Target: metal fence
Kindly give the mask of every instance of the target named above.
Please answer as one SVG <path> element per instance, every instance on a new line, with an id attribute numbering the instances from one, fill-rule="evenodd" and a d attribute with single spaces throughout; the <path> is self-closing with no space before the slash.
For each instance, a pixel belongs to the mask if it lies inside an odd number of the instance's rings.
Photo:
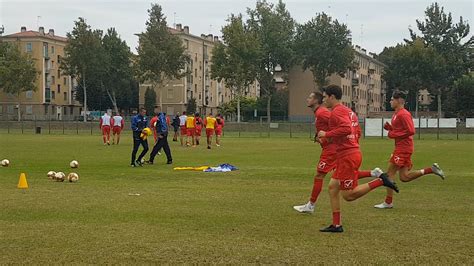
<path id="1" fill-rule="evenodd" d="M 247 138 L 304 138 L 313 139 L 315 132 L 315 128 L 313 123 L 299 123 L 287 122 L 271 123 L 247 122 L 241 123 L 227 122 L 223 132 L 224 137 Z M 39 134 L 62 135 L 101 135 L 98 121 L 81 122 L 83 121 L 62 121 L 0 121 L 0 134 Z M 468 140 L 474 140 L 474 127 L 466 126 L 466 122 L 456 121 L 455 126 L 450 128 L 436 127 L 417 128 L 415 139 Z M 363 138 L 386 138 L 386 133 L 383 132 L 381 122 L 377 121 L 380 126 L 380 130 L 381 134 L 374 136 L 373 121 L 367 119 L 360 122 L 363 134 Z M 130 123 L 126 120 L 124 134 L 131 134 Z"/>

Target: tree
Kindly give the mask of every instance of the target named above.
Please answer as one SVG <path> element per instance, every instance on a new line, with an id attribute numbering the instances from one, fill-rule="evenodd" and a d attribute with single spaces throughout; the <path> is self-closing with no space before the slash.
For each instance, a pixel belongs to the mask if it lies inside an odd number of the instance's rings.
<path id="1" fill-rule="evenodd" d="M 103 65 L 105 54 L 102 49 L 102 31 L 98 30 L 92 31 L 89 25 L 85 22 L 84 18 L 79 17 L 72 31 L 67 34 L 68 41 L 64 49 L 65 56 L 62 60 L 60 68 L 65 75 L 69 75 L 80 81 L 81 85 L 82 93 L 78 93 L 79 101 L 83 102 L 84 108 L 84 114 L 87 113 L 88 104 L 88 100 L 92 98 L 88 94 L 87 78 L 96 81 L 93 88 L 100 91 L 101 87 L 97 82 L 103 75 L 106 66 Z M 86 120 L 86 115 L 84 116 L 84 123 Z"/>
<path id="2" fill-rule="evenodd" d="M 152 88 L 147 88 L 145 92 L 144 98 L 145 104 L 144 102 L 144 106 L 148 115 L 154 115 L 154 110 L 156 106 L 156 93 L 154 89 Z"/>
<path id="3" fill-rule="evenodd" d="M 355 69 L 354 61 L 354 52 L 352 48 L 350 36 L 350 31 L 345 24 L 341 24 L 338 20 L 334 20 L 325 13 L 321 13 L 303 25 L 297 27 L 295 46 L 296 51 L 302 62 L 302 66 L 304 70 L 310 69 L 314 76 L 316 84 L 321 88 L 327 84 L 327 79 L 331 74 L 336 73 L 342 76 L 346 73 L 348 69 L 352 70 Z"/>
<path id="4" fill-rule="evenodd" d="M 197 106 L 196 99 L 194 98 L 190 98 L 188 101 L 186 108 L 186 112 L 189 114 L 195 113 L 197 108 Z"/>
<path id="5" fill-rule="evenodd" d="M 449 92 L 451 87 L 454 85 L 454 81 L 466 74 L 474 67 L 474 62 L 472 57 L 472 53 L 474 42 L 474 36 L 469 36 L 470 28 L 469 24 L 460 17 L 459 22 L 454 24 L 450 11 L 447 15 L 442 7 L 437 3 L 432 3 L 425 11 L 425 17 L 424 21 L 416 20 L 418 30 L 422 34 L 418 36 L 414 30 L 410 29 L 410 34 L 411 40 L 405 40 L 408 44 L 418 39 L 422 40 L 426 46 L 431 47 L 444 58 L 446 65 L 446 74 L 443 79 L 439 80 L 439 85 L 433 93 L 438 94 L 438 100 L 437 104 L 439 115 L 441 115 L 441 98 Z"/>
<path id="6" fill-rule="evenodd" d="M 4 92 L 16 95 L 18 100 L 18 121 L 21 121 L 21 99 L 20 97 L 23 92 L 30 91 L 36 91 L 35 83 L 37 78 L 38 73 L 36 70 L 34 60 L 27 54 L 21 53 L 20 48 L 16 45 L 4 42 L 0 42 L 0 88 L 2 88 Z"/>
<path id="7" fill-rule="evenodd" d="M 452 99 L 456 99 L 455 104 L 451 109 L 456 110 L 454 115 L 465 118 L 474 116 L 474 73 L 470 73 L 462 77 L 455 81 L 454 85 L 454 89 L 449 93 L 448 98 Z"/>
<path id="8" fill-rule="evenodd" d="M 257 36 L 260 43 L 261 49 L 260 57 L 258 61 L 258 66 L 257 79 L 260 85 L 261 91 L 263 93 L 262 97 L 266 99 L 266 107 L 268 122 L 271 122 L 271 101 L 276 91 L 274 76 L 274 72 L 278 65 L 281 67 L 281 71 L 288 72 L 294 61 L 294 55 L 293 44 L 295 33 L 295 22 L 286 8 L 285 4 L 280 0 L 276 6 L 263 0 L 264 1 L 257 1 L 255 9 L 248 9 L 247 12 L 249 16 L 247 22 L 249 29 Z"/>
<path id="9" fill-rule="evenodd" d="M 131 54 L 130 50 L 125 41 L 121 40 L 114 28 L 109 28 L 103 39 L 103 47 L 106 57 L 106 71 L 105 71 L 102 84 L 116 112 L 118 112 L 117 98 L 131 96 L 131 87 L 133 78 L 133 74 L 130 60 Z"/>
<path id="10" fill-rule="evenodd" d="M 146 23 L 146 32 L 139 34 L 138 59 L 138 68 L 139 78 L 142 82 L 146 81 L 151 83 L 153 89 L 158 86 L 163 85 L 165 81 L 181 78 L 186 74 L 184 71 L 186 64 L 189 60 L 189 56 L 185 52 L 185 48 L 180 38 L 170 33 L 167 25 L 166 18 L 162 12 L 161 6 L 157 4 L 152 4 L 151 9 L 148 10 L 149 18 Z M 161 105 L 162 98 L 160 94 L 159 100 Z"/>
<path id="11" fill-rule="evenodd" d="M 434 48 L 426 46 L 420 38 L 409 44 L 400 44 L 394 47 L 386 48 L 378 58 L 388 66 L 384 69 L 383 78 L 387 83 L 389 89 L 388 93 L 396 89 L 408 91 L 408 108 L 412 110 L 416 109 L 418 90 L 425 88 L 431 91 L 438 87 L 442 79 L 444 79 L 446 74 L 446 63 L 443 57 L 438 54 Z"/>
<path id="12" fill-rule="evenodd" d="M 255 80 L 257 76 L 258 67 L 258 59 L 260 55 L 260 48 L 258 38 L 243 22 L 241 14 L 237 15 L 232 14 L 228 20 L 228 24 L 222 28 L 223 39 L 224 43 L 219 43 L 214 46 L 213 51 L 213 61 L 211 67 L 211 78 L 218 80 L 219 82 L 223 80 L 230 89 L 234 91 L 237 102 L 237 120 L 240 124 L 241 119 L 240 108 L 240 102 L 242 94 L 242 90 L 251 85 Z"/>

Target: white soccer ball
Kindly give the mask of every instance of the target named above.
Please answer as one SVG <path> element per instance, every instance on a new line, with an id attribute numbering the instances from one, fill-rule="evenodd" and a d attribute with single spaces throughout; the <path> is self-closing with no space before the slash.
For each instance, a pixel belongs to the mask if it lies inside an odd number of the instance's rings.
<path id="1" fill-rule="evenodd" d="M 67 177 L 68 181 L 71 182 L 77 182 L 79 178 L 78 174 L 76 173 L 69 173 Z"/>
<path id="2" fill-rule="evenodd" d="M 48 178 L 54 180 L 55 178 L 56 172 L 54 171 L 49 171 L 47 174 Z"/>
<path id="3" fill-rule="evenodd" d="M 1 161 L 1 165 L 4 167 L 8 167 L 10 163 L 11 162 L 7 159 L 5 159 Z"/>
<path id="4" fill-rule="evenodd" d="M 79 166 L 79 165 L 78 161 L 74 160 L 70 162 L 70 167 L 73 168 L 78 168 Z"/>
<path id="5" fill-rule="evenodd" d="M 63 182 L 66 176 L 65 175 L 63 172 L 57 172 L 55 175 L 55 176 L 54 180 L 58 182 Z"/>

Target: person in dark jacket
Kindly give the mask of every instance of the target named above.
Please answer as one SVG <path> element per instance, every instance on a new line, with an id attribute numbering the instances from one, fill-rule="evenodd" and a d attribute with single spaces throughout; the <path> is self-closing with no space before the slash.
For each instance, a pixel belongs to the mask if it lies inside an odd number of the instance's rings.
<path id="1" fill-rule="evenodd" d="M 131 158 L 131 166 L 136 168 L 136 165 L 142 166 L 142 160 L 144 156 L 145 156 L 149 149 L 147 139 L 146 141 L 146 136 L 142 138 L 141 135 L 143 131 L 148 125 L 148 121 L 146 115 L 146 111 L 144 108 L 140 108 L 140 113 L 132 117 L 131 128 L 133 132 L 133 148 Z M 143 146 L 143 150 L 136 160 L 136 155 L 141 144 Z"/>
<path id="2" fill-rule="evenodd" d="M 180 125 L 180 117 L 179 119 L 180 114 L 178 111 L 172 121 L 171 126 L 173 126 L 174 134 L 173 141 L 176 142 L 177 142 L 179 129 Z"/>
<path id="3" fill-rule="evenodd" d="M 151 125 L 156 128 L 157 136 L 158 134 L 158 139 L 155 145 L 154 146 L 149 158 L 148 162 L 149 164 L 153 164 L 154 163 L 154 159 L 160 149 L 163 148 L 167 158 L 167 164 L 172 164 L 172 159 L 171 152 L 167 138 L 168 136 L 168 131 L 169 131 L 165 113 L 159 112 L 157 121 L 155 125 Z M 159 111 L 161 110 L 160 106 L 159 108 L 158 106 Z"/>

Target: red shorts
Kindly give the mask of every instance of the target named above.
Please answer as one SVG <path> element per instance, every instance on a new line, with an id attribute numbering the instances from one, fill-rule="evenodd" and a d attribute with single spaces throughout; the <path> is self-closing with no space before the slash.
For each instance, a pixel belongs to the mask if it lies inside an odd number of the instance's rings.
<path id="1" fill-rule="evenodd" d="M 395 152 L 391 155 L 390 162 L 391 163 L 401 168 L 406 167 L 409 169 L 411 169 L 413 165 L 411 159 L 411 153 L 403 153 Z"/>
<path id="2" fill-rule="evenodd" d="M 215 129 L 216 136 L 221 136 L 222 134 L 222 129 Z"/>
<path id="3" fill-rule="evenodd" d="M 121 126 L 114 126 L 113 129 L 113 134 L 117 134 L 120 135 L 122 129 Z"/>
<path id="4" fill-rule="evenodd" d="M 193 136 L 194 136 L 195 132 L 195 128 L 188 128 L 187 131 L 187 136 L 190 136 L 188 137 Z"/>
<path id="5" fill-rule="evenodd" d="M 358 153 L 354 153 L 341 157 L 337 158 L 336 163 L 336 170 L 332 178 L 339 180 L 340 184 L 340 190 L 351 190 L 355 188 L 358 184 L 358 171 L 362 161 L 362 156 L 360 152 L 356 152 Z"/>
<path id="6" fill-rule="evenodd" d="M 206 128 L 206 135 L 208 136 L 212 136 L 214 132 L 214 129 Z"/>
<path id="7" fill-rule="evenodd" d="M 326 174 L 335 169 L 336 167 L 336 153 L 333 151 L 329 151 L 325 149 L 323 149 L 321 154 L 317 168 L 317 172 L 320 173 Z"/>
<path id="8" fill-rule="evenodd" d="M 184 135 L 182 136 L 187 135 L 187 130 L 186 126 L 181 126 L 180 128 L 181 132 L 181 135 Z"/>
<path id="9" fill-rule="evenodd" d="M 202 133 L 202 127 L 196 127 L 195 130 L 195 136 L 199 136 L 200 137 Z"/>
<path id="10" fill-rule="evenodd" d="M 110 135 L 110 126 L 106 125 L 105 125 L 103 126 L 102 127 L 102 134 L 105 135 Z"/>

